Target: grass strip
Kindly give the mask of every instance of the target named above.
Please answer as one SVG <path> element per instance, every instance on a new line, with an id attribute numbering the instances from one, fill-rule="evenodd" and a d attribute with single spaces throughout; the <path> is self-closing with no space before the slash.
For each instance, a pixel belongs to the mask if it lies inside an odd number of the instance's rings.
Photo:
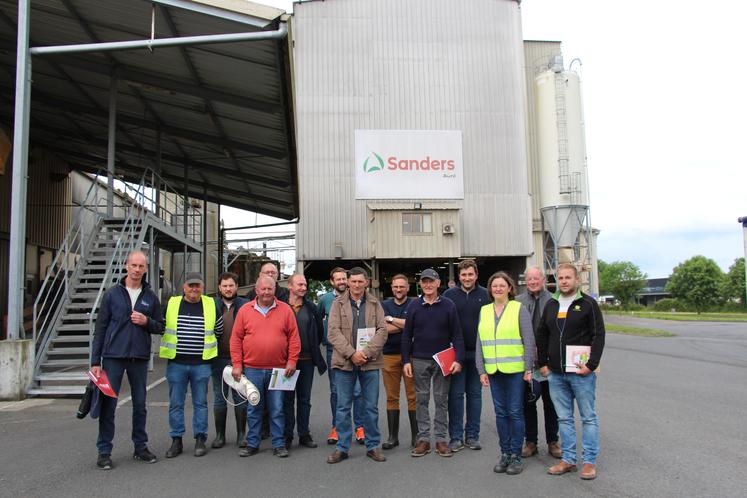
<path id="1" fill-rule="evenodd" d="M 655 337 L 670 337 L 676 335 L 668 331 L 660 329 L 628 326 L 613 324 L 606 324 L 605 327 L 606 331 L 638 336 Z"/>
<path id="2" fill-rule="evenodd" d="M 694 312 L 666 312 L 644 311 L 615 311 L 605 310 L 604 314 L 623 316 L 632 316 L 640 318 L 656 319 L 678 321 L 693 321 L 724 322 L 747 322 L 747 314 L 741 313 L 704 313 L 698 314 Z"/>

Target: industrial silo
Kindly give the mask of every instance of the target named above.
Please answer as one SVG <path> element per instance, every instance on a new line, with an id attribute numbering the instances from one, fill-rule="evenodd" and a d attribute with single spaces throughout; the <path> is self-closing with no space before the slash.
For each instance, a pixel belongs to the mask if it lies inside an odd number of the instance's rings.
<path id="1" fill-rule="evenodd" d="M 556 57 L 540 70 L 534 80 L 536 98 L 538 155 L 540 178 L 540 208 L 543 224 L 548 236 L 544 261 L 546 269 L 550 272 L 560 263 L 572 263 L 578 266 L 586 279 L 591 271 L 591 238 L 584 126 L 579 75 L 576 71 L 564 68 L 562 58 Z"/>

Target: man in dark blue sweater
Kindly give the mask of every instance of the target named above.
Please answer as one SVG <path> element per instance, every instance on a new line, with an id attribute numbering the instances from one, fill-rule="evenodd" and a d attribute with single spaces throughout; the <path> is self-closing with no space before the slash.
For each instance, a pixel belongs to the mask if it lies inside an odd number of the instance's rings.
<path id="1" fill-rule="evenodd" d="M 475 354 L 477 331 L 481 307 L 490 302 L 488 291 L 477 283 L 478 274 L 476 262 L 470 258 L 460 262 L 458 267 L 460 286 L 451 288 L 444 292 L 443 296 L 453 301 L 456 306 L 465 344 L 465 356 L 462 371 L 452 376 L 449 394 L 449 429 L 450 441 L 449 446 L 452 451 L 459 451 L 465 446 L 477 451 L 482 448 L 479 442 L 480 420 L 482 405 L 482 387 L 475 363 Z M 466 395 L 466 427 L 464 423 L 465 408 L 465 393 Z"/>
<path id="2" fill-rule="evenodd" d="M 134 459 L 153 464 L 158 459 L 147 449 L 146 416 L 146 396 L 147 370 L 151 352 L 151 334 L 161 334 L 164 329 L 161 307 L 158 299 L 145 280 L 148 262 L 144 252 L 134 251 L 128 255 L 126 267 L 127 276 L 105 293 L 97 316 L 91 354 L 91 372 L 98 377 L 104 369 L 114 391 L 119 392 L 123 376 L 127 374 L 132 400 L 132 438 L 134 446 Z M 112 468 L 111 454 L 115 429 L 115 412 L 118 400 L 101 395 L 101 403 L 97 446 L 99 454 L 97 461 L 98 469 L 107 470 Z"/>
<path id="3" fill-rule="evenodd" d="M 420 278 L 420 285 L 423 291 L 422 296 L 412 301 L 407 310 L 407 319 L 402 334 L 401 349 L 404 375 L 414 378 L 416 397 L 416 414 L 418 426 L 418 443 L 411 453 L 412 457 L 420 457 L 430 452 L 430 433 L 431 425 L 429 409 L 431 382 L 433 383 L 433 394 L 435 406 L 434 427 L 437 454 L 446 457 L 453 456 L 447 442 L 447 414 L 450 377 L 444 376 L 433 355 L 452 346 L 456 349 L 456 360 L 451 367 L 450 374 L 459 373 L 465 356 L 464 343 L 456 307 L 450 299 L 442 299 L 438 294 L 440 279 L 436 271 L 430 268 L 423 271 Z"/>

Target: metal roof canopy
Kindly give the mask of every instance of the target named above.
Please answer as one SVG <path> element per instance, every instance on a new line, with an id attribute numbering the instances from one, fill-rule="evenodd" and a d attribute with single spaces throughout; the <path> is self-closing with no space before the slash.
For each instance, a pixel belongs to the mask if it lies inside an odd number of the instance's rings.
<path id="1" fill-rule="evenodd" d="M 36 0 L 0 1 L 0 48 L 0 122 L 14 121 L 8 320 L 8 339 L 21 338 L 27 179 L 29 144 L 49 150 L 78 169 L 97 172 L 106 161 L 109 179 L 115 174 L 125 180 L 136 181 L 148 165 L 186 195 L 286 219 L 298 217 L 297 175 L 290 70 L 291 62 L 286 23 L 281 20 L 284 11 L 242 0 Z M 33 90 L 31 64 L 34 53 Z M 16 32 L 16 41 L 7 35 Z"/>
<path id="2" fill-rule="evenodd" d="M 94 172 L 106 165 L 109 142 L 107 126 L 112 108 L 116 116 L 116 175 L 136 182 L 146 167 L 152 167 L 177 190 L 216 203 L 288 219 L 298 217 L 295 144 L 290 77 L 290 56 L 282 10 L 238 0 L 130 0 L 33 0 L 30 15 L 30 53 L 33 57 L 29 143 L 51 151 L 75 168 Z M 14 40 L 7 36 L 17 31 L 18 1 L 0 0 L 0 33 L 0 93 L 0 120 L 10 122 L 13 112 Z M 111 90 L 116 89 L 116 102 L 111 102 Z"/>

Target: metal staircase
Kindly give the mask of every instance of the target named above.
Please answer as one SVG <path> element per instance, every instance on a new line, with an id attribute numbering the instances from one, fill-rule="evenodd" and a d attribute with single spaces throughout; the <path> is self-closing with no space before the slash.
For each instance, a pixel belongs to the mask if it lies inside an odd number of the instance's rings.
<path id="1" fill-rule="evenodd" d="M 120 280 L 126 274 L 124 269 L 128 252 L 139 249 L 147 253 L 151 244 L 190 250 L 199 251 L 201 247 L 194 238 L 194 210 L 172 193 L 170 197 L 176 209 L 170 210 L 164 206 L 170 198 L 161 192 L 152 199 L 153 190 L 146 187 L 146 176 L 154 173 L 147 171 L 139 185 L 135 187 L 125 184 L 125 192 L 117 195 L 121 203 L 108 215 L 106 209 L 106 185 L 94 179 L 83 204 L 78 210 L 34 303 L 34 339 L 36 346 L 36 360 L 33 386 L 28 393 L 32 395 L 57 396 L 82 394 L 87 383 L 86 373 L 90 364 L 90 351 L 98 308 L 105 291 Z M 190 226 L 186 221 L 189 217 L 193 222 Z M 167 188 L 165 184 L 159 183 L 161 189 Z"/>

